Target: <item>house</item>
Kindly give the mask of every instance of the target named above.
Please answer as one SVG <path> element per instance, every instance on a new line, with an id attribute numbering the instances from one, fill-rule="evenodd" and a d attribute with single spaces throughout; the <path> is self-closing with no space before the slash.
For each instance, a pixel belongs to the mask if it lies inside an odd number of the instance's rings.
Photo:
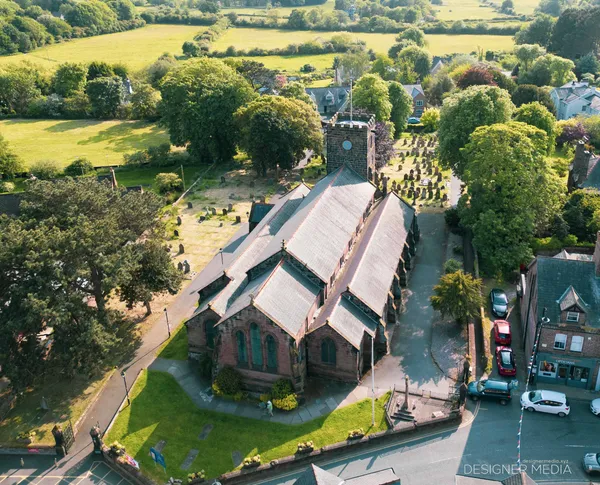
<path id="1" fill-rule="evenodd" d="M 587 149 L 584 141 L 581 140 L 576 143 L 575 155 L 572 163 L 570 164 L 567 184 L 567 188 L 569 193 L 575 190 L 582 189 L 588 189 L 600 191 L 600 165 L 599 163 L 600 157 L 596 156 Z"/>
<path id="2" fill-rule="evenodd" d="M 411 116 L 419 118 L 421 117 L 427 104 L 427 101 L 421 84 L 404 84 L 403 86 L 407 93 L 412 97 L 413 101 L 413 112 Z"/>
<path id="3" fill-rule="evenodd" d="M 395 474 L 392 468 L 388 468 L 378 471 L 347 479 L 343 479 L 313 464 L 294 482 L 294 485 L 385 485 L 400 485 L 400 480 Z"/>
<path id="4" fill-rule="evenodd" d="M 437 56 L 433 56 L 432 61 L 432 66 L 430 70 L 430 75 L 432 76 L 434 75 L 442 69 L 444 65 L 443 59 L 441 57 Z"/>
<path id="5" fill-rule="evenodd" d="M 352 120 L 346 114 L 333 117 L 326 131 L 328 151 L 327 174 L 311 188 L 303 183 L 279 198 L 237 247 L 227 262 L 217 271 L 212 269 L 199 293 L 199 305 L 187 324 L 189 357 L 198 359 L 203 354 L 211 355 L 217 371 L 226 366 L 235 367 L 242 376 L 244 388 L 256 391 L 268 390 L 278 378 L 291 379 L 297 392 L 301 392 L 309 375 L 357 383 L 370 364 L 372 349 L 380 356 L 388 352 L 389 329 L 396 321 L 398 308 L 416 250 L 419 232 L 414 208 L 394 193 L 379 189 L 368 180 L 374 169 L 373 117 L 368 121 Z"/>
<path id="6" fill-rule="evenodd" d="M 320 115 L 325 118 L 330 118 L 337 113 L 344 110 L 349 100 L 349 87 L 339 86 L 331 86 L 333 87 L 317 88 L 306 88 L 306 92 L 314 102 Z"/>
<path id="7" fill-rule="evenodd" d="M 540 340 L 535 353 L 533 373 L 537 382 L 542 383 L 562 384 L 569 387 L 600 390 L 600 232 L 593 255 L 575 254 L 562 251 L 554 257 L 539 256 L 529 265 L 526 274 L 522 275 L 520 293 L 521 297 L 520 306 L 525 348 L 527 352 L 533 352 L 536 338 Z"/>
<path id="8" fill-rule="evenodd" d="M 555 88 L 551 91 L 551 95 L 557 114 L 557 119 L 564 120 L 580 115 L 588 116 L 593 115 L 600 115 L 600 92 L 594 86 L 590 87 L 588 82 L 584 82 L 572 81 L 560 87 Z"/>

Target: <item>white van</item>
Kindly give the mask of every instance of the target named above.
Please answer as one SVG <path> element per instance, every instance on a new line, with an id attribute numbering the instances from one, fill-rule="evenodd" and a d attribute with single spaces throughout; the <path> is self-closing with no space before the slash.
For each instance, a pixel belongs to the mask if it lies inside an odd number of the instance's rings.
<path id="1" fill-rule="evenodd" d="M 563 393 L 553 391 L 541 390 L 536 390 L 523 393 L 521 397 L 521 406 L 531 412 L 535 411 L 553 414 L 556 414 L 561 417 L 567 416 L 570 412 L 570 405 L 566 395 Z"/>

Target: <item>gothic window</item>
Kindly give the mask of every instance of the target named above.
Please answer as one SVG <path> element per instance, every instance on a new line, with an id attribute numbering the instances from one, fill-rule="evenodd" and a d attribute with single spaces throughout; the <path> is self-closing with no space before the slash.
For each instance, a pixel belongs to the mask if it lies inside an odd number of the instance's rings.
<path id="1" fill-rule="evenodd" d="M 321 347 L 321 359 L 322 363 L 332 365 L 336 365 L 336 349 L 333 340 L 329 338 L 325 338 L 322 342 Z"/>
<path id="2" fill-rule="evenodd" d="M 214 349 L 214 341 L 216 332 L 214 326 L 216 322 L 213 320 L 209 320 L 205 322 L 205 332 L 206 344 L 208 348 L 213 349 Z"/>
<path id="3" fill-rule="evenodd" d="M 261 340 L 259 327 L 256 323 L 252 323 L 250 326 L 251 350 L 252 352 L 252 362 L 253 366 L 257 367 L 262 368 L 263 360 Z"/>
<path id="4" fill-rule="evenodd" d="M 272 371 L 277 371 L 277 345 L 275 339 L 271 334 L 266 337 L 267 359 L 267 368 Z"/>
<path id="5" fill-rule="evenodd" d="M 239 331 L 236 333 L 237 347 L 238 352 L 237 359 L 238 363 L 243 365 L 247 364 L 248 360 L 246 340 L 246 337 L 243 331 Z"/>

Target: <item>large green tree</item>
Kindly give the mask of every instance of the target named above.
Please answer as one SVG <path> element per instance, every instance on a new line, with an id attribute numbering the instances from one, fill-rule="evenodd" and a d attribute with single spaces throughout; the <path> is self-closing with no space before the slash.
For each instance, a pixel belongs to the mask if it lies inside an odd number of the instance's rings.
<path id="1" fill-rule="evenodd" d="M 268 169 L 273 169 L 278 163 L 281 168 L 292 169 L 304 156 L 304 151 L 309 148 L 317 153 L 321 152 L 323 140 L 321 130 L 320 118 L 313 106 L 299 100 L 286 98 L 279 96 L 263 96 L 238 110 L 235 115 L 236 123 L 240 133 L 240 146 L 251 158 L 254 166 L 259 174 L 265 176 Z"/>
<path id="2" fill-rule="evenodd" d="M 370 114 L 374 114 L 379 121 L 386 121 L 390 119 L 392 109 L 392 105 L 389 93 L 388 84 L 375 74 L 366 74 L 357 82 L 353 91 L 353 103 L 356 107 L 364 109 Z"/>
<path id="3" fill-rule="evenodd" d="M 468 319 L 477 317 L 485 301 L 481 294 L 482 286 L 482 281 L 461 270 L 455 272 L 446 274 L 441 277 L 438 284 L 434 286 L 433 291 L 434 294 L 430 297 L 430 301 L 433 308 L 441 313 L 444 317 L 448 315 L 455 319 L 460 324 L 466 324 Z"/>
<path id="4" fill-rule="evenodd" d="M 529 84 L 520 84 L 512 94 L 511 98 L 516 107 L 533 102 L 539 102 L 548 109 L 551 113 L 555 112 L 554 104 L 547 88 L 540 87 Z"/>
<path id="5" fill-rule="evenodd" d="M 84 90 L 87 78 L 88 70 L 86 65 L 78 63 L 62 63 L 57 69 L 54 74 L 52 81 L 54 91 L 58 94 L 64 97 L 69 97 L 76 93 Z"/>
<path id="6" fill-rule="evenodd" d="M 426 43 L 425 35 L 423 31 L 416 27 L 409 27 L 409 28 L 400 33 L 400 34 L 397 38 L 398 41 L 410 41 L 419 47 L 425 47 Z"/>
<path id="7" fill-rule="evenodd" d="M 545 50 L 542 46 L 535 44 L 522 44 L 515 46 L 514 53 L 517 58 L 521 64 L 521 69 L 526 72 L 530 67 L 534 60 L 541 56 L 545 54 Z"/>
<path id="8" fill-rule="evenodd" d="M 547 85 L 554 86 L 560 86 L 576 78 L 573 72 L 575 65 L 572 61 L 552 54 L 547 54 L 537 58 L 534 62 L 529 71 L 521 74 L 518 81 L 523 84 L 534 84 L 538 86 L 543 86 Z"/>
<path id="9" fill-rule="evenodd" d="M 22 161 L 19 156 L 14 153 L 10 148 L 8 141 L 7 142 L 0 133 L 0 176 L 4 176 L 8 178 L 13 178 L 18 173 L 24 169 Z"/>
<path id="10" fill-rule="evenodd" d="M 451 168 L 456 175 L 460 177 L 464 172 L 466 161 L 461 150 L 469 140 L 470 135 L 477 127 L 497 123 L 503 123 L 509 121 L 514 110 L 514 106 L 507 91 L 491 86 L 473 86 L 454 94 L 445 99 L 443 106 L 440 112 L 439 131 L 439 153 L 441 162 L 446 168 Z"/>
<path id="11" fill-rule="evenodd" d="M 522 122 L 540 129 L 546 133 L 548 145 L 547 146 L 547 153 L 550 154 L 554 151 L 556 140 L 556 119 L 552 113 L 548 111 L 548 109 L 539 102 L 531 102 L 533 103 L 524 104 L 517 109 L 514 114 L 514 121 Z"/>
<path id="12" fill-rule="evenodd" d="M 232 68 L 217 59 L 202 58 L 187 61 L 169 71 L 162 80 L 160 86 L 162 97 L 162 120 L 169 129 L 171 141 L 175 146 L 187 146 L 192 157 L 203 162 L 217 161 L 222 162 L 230 160 L 235 154 L 239 132 L 233 115 L 240 107 L 249 102 L 257 96 L 248 82 Z"/>
<path id="13" fill-rule="evenodd" d="M 596 191 L 588 190 L 578 190 L 571 193 L 563 209 L 563 217 L 569 228 L 569 233 L 574 235 L 581 241 L 595 242 L 597 233 L 600 229 L 600 196 Z"/>
<path id="14" fill-rule="evenodd" d="M 466 162 L 463 180 L 468 184 L 468 193 L 459 200 L 460 223 L 473 231 L 473 241 L 482 258 L 483 268 L 492 274 L 507 273 L 518 268 L 520 264 L 528 262 L 533 255 L 530 246 L 533 236 L 547 230 L 555 215 L 559 213 L 565 186 L 554 175 L 546 163 L 547 135 L 541 130 L 519 121 L 480 127 L 471 135 L 470 141 L 463 150 Z"/>
<path id="15" fill-rule="evenodd" d="M 415 73 L 419 76 L 421 80 L 425 79 L 430 73 L 432 60 L 431 56 L 427 50 L 417 46 L 410 46 L 401 50 L 398 55 L 398 62 L 407 62 L 413 69 Z"/>
<path id="16" fill-rule="evenodd" d="M 125 90 L 121 78 L 117 76 L 111 77 L 101 77 L 94 79 L 87 84 L 86 88 L 86 92 L 89 98 L 92 108 L 92 113 L 95 117 L 102 118 L 112 118 L 116 117 L 119 107 L 123 104 L 125 97 Z"/>
<path id="17" fill-rule="evenodd" d="M 401 84 L 395 81 L 388 82 L 389 99 L 392 105 L 390 120 L 394 126 L 394 138 L 398 139 L 407 126 L 407 121 L 413 110 L 413 101 L 411 96 L 409 95 Z"/>
<path id="18" fill-rule="evenodd" d="M 549 44 L 556 19 L 547 14 L 541 14 L 536 16 L 532 22 L 528 23 L 523 23 L 520 29 L 515 36 L 515 40 L 517 44 L 537 44 L 543 47 L 547 48 Z"/>
<path id="19" fill-rule="evenodd" d="M 570 8 L 566 10 L 561 14 L 554 27 L 550 43 L 549 50 L 560 56 L 571 59 L 575 59 L 588 53 L 593 52 L 597 53 L 600 45 L 600 6 L 595 6 L 586 8 Z"/>

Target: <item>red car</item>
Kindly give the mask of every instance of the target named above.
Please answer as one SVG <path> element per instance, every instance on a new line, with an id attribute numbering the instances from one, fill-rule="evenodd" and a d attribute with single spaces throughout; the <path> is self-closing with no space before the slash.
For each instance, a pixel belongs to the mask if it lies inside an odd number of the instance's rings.
<path id="1" fill-rule="evenodd" d="M 499 374 L 502 376 L 516 376 L 516 365 L 513 352 L 511 348 L 503 346 L 498 346 L 496 349 L 496 358 Z"/>
<path id="2" fill-rule="evenodd" d="M 504 320 L 496 320 L 494 323 L 494 336 L 496 344 L 503 345 L 510 345 L 512 340 L 510 324 Z"/>

